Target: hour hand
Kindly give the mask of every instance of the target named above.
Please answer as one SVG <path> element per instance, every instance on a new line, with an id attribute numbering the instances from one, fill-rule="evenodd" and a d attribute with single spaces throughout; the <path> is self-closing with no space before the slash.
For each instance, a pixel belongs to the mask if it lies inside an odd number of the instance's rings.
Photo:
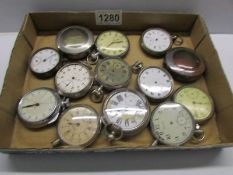
<path id="1" fill-rule="evenodd" d="M 28 105 L 21 107 L 24 108 L 28 108 L 36 106 L 37 106 L 41 105 L 39 103 L 35 103 L 33 104 Z"/>

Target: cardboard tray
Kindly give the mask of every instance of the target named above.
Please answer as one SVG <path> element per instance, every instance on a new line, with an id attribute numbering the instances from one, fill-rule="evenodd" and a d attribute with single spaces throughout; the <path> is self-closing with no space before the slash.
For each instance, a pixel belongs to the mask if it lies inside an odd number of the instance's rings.
<path id="1" fill-rule="evenodd" d="M 191 14 L 174 14 L 147 12 L 123 12 L 123 24 L 118 26 L 105 26 L 95 25 L 95 12 L 45 12 L 43 13 L 31 13 L 25 16 L 25 20 L 19 33 L 12 52 L 0 99 L 0 151 L 13 153 L 24 152 L 74 152 L 97 151 L 136 150 L 173 149 L 199 149 L 219 147 L 233 146 L 233 99 L 231 90 L 225 76 L 217 53 L 212 43 L 203 19 L 199 15 Z M 50 87 L 54 88 L 54 82 L 53 78 L 46 80 L 40 80 L 33 76 L 29 70 L 28 65 L 29 59 L 33 52 L 40 48 L 47 46 L 56 48 L 55 41 L 56 35 L 59 30 L 70 25 L 80 25 L 85 26 L 92 30 L 96 35 L 100 32 L 109 29 L 114 29 L 122 31 L 128 36 L 130 43 L 130 51 L 124 59 L 131 65 L 137 60 L 142 60 L 145 66 L 153 65 L 162 66 L 163 59 L 154 59 L 143 52 L 139 45 L 140 34 L 146 29 L 150 27 L 160 27 L 165 29 L 172 33 L 179 33 L 183 38 L 185 42 L 181 46 L 193 49 L 204 58 L 207 66 L 207 70 L 204 77 L 192 84 L 202 89 L 211 95 L 215 104 L 215 116 L 202 126 L 206 136 L 203 142 L 196 144 L 188 143 L 179 147 L 170 147 L 162 145 L 151 147 L 153 139 L 148 126 L 143 132 L 136 136 L 126 140 L 116 141 L 113 145 L 109 145 L 103 133 L 99 137 L 94 144 L 89 147 L 82 150 L 66 146 L 53 149 L 51 142 L 57 138 L 56 128 L 55 124 L 39 130 L 32 130 L 25 128 L 18 119 L 16 111 L 17 104 L 22 95 L 35 88 L 42 87 Z M 101 104 L 95 104 L 90 101 L 88 97 L 72 102 L 74 104 L 88 104 L 92 106 L 101 114 Z M 129 89 L 136 89 L 136 75 L 133 75 L 129 85 Z M 175 81 L 175 89 L 183 85 Z M 151 104 L 152 111 L 157 104 Z"/>

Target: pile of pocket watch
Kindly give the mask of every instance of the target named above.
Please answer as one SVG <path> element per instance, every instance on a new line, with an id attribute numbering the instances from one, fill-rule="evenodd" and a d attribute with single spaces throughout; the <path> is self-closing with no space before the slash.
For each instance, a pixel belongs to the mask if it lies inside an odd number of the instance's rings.
<path id="1" fill-rule="evenodd" d="M 39 49 L 32 55 L 29 67 L 31 71 L 37 78 L 42 79 L 50 78 L 54 76 L 56 90 L 44 87 L 32 90 L 24 95 L 19 102 L 17 110 L 20 121 L 28 128 L 33 129 L 42 128 L 54 122 L 58 119 L 57 126 L 58 139 L 52 143 L 54 147 L 68 145 L 83 148 L 94 142 L 99 135 L 102 129 L 106 136 L 106 139 L 112 144 L 117 140 L 126 139 L 139 133 L 149 125 L 152 135 L 155 139 L 152 145 L 156 145 L 161 144 L 173 146 L 179 146 L 189 141 L 196 143 L 201 142 L 205 136 L 204 132 L 201 128 L 202 124 L 214 115 L 214 105 L 210 96 L 200 89 L 192 86 L 183 86 L 173 93 L 174 87 L 174 80 L 187 83 L 197 81 L 205 71 L 205 65 L 203 59 L 190 49 L 182 47 L 178 47 L 172 48 L 173 45 L 178 45 L 182 44 L 182 37 L 173 35 L 160 28 L 150 28 L 141 34 L 140 45 L 142 50 L 153 57 L 164 57 L 164 68 L 154 66 L 144 67 L 142 62 L 137 61 L 132 65 L 130 65 L 122 59 L 127 53 L 129 49 L 129 42 L 127 36 L 121 32 L 113 30 L 105 31 L 99 34 L 95 41 L 91 30 L 81 26 L 71 26 L 62 30 L 58 33 L 56 41 L 58 49 L 48 47 Z M 69 99 L 80 99 L 88 94 L 93 103 L 103 102 L 101 115 L 92 107 L 84 104 L 71 106 L 69 104 Z M 131 90 L 126 88 L 133 73 L 137 74 L 137 84 L 138 90 Z M 151 113 L 149 101 L 158 105 Z M 91 67 L 91 65 L 97 64 L 93 73 Z M 104 91 L 110 92 L 104 100 Z"/>

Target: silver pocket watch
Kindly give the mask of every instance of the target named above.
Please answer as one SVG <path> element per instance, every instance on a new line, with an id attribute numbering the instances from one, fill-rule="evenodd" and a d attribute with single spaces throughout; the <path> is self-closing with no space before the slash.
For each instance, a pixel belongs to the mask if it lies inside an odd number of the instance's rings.
<path id="1" fill-rule="evenodd" d="M 18 104 L 18 106 L 17 110 L 19 118 L 26 127 L 31 128 L 40 128 L 55 122 L 59 115 L 61 111 L 65 109 L 68 105 L 69 103 L 68 99 L 61 99 L 57 92 L 52 89 L 43 87 L 44 88 L 41 88 L 35 89 L 25 94 L 21 99 Z"/>
<path id="2" fill-rule="evenodd" d="M 57 35 L 56 41 L 58 49 L 61 50 L 62 53 L 64 53 L 64 56 L 72 60 L 75 60 L 84 58 L 88 56 L 94 44 L 94 36 L 92 32 L 87 28 L 82 26 L 76 26 L 78 25 L 74 26 L 70 26 L 65 28 L 60 31 Z"/>
<path id="3" fill-rule="evenodd" d="M 95 50 L 88 56 L 87 61 L 91 64 L 96 64 L 100 56 L 101 57 L 106 58 L 106 57 L 111 58 L 120 58 L 124 57 L 127 53 L 129 49 L 129 41 L 126 35 L 119 31 L 113 30 L 108 30 L 99 34 L 95 41 Z"/>
<path id="4" fill-rule="evenodd" d="M 172 77 L 169 72 L 162 68 L 154 66 L 150 66 L 145 68 L 143 68 L 143 63 L 138 61 L 137 61 L 133 64 L 132 69 L 134 73 L 139 73 L 137 77 L 137 85 L 141 92 L 144 94 L 152 101 L 158 102 L 164 100 L 169 97 L 172 93 L 174 88 L 174 82 Z"/>
<path id="5" fill-rule="evenodd" d="M 188 109 L 184 106 L 178 103 L 172 102 L 164 102 L 157 106 L 152 113 L 150 121 L 150 125 L 152 134 L 156 140 L 154 141 L 153 146 L 157 145 L 160 143 L 167 145 L 174 146 L 179 146 L 184 144 L 191 140 L 191 141 L 196 142 L 201 142 L 204 138 L 204 131 L 200 129 L 199 125 L 196 125 L 196 124 L 192 115 Z"/>
<path id="6" fill-rule="evenodd" d="M 96 140 L 100 133 L 101 127 L 100 117 L 99 116 L 95 109 L 87 105 L 76 105 L 67 109 L 63 112 L 59 118 L 58 124 L 57 127 L 57 133 L 59 138 L 52 143 L 54 147 L 66 145 L 82 148 L 86 147 L 93 143 Z"/>
<path id="7" fill-rule="evenodd" d="M 31 57 L 30 63 L 29 66 L 32 73 L 39 78 L 43 79 L 45 78 L 49 78 L 55 75 L 55 74 L 61 66 L 62 64 L 61 58 L 60 54 L 56 49 L 48 47 L 43 47 L 45 48 L 38 49 Z"/>
<path id="8" fill-rule="evenodd" d="M 93 102 L 101 102 L 104 96 L 104 94 L 103 89 L 110 90 L 118 89 L 119 88 L 126 87 L 128 84 L 131 77 L 131 69 L 129 65 L 124 61 L 122 59 L 114 58 L 105 58 L 98 63 L 95 69 L 95 75 L 96 73 L 95 79 L 99 85 L 100 86 L 95 86 L 91 92 L 90 97 Z"/>
<path id="9" fill-rule="evenodd" d="M 69 63 L 64 65 L 57 73 L 55 77 L 55 82 L 56 90 L 57 88 L 59 94 L 65 97 L 67 97 L 75 99 L 82 97 L 87 94 L 90 89 L 92 86 L 94 78 L 93 73 L 90 69 L 91 69 L 89 66 L 83 63 L 79 62 L 75 63 Z"/>
<path id="10" fill-rule="evenodd" d="M 172 35 L 168 32 L 165 30 L 161 28 L 150 28 L 145 31 L 144 31 L 142 35 L 141 34 L 140 43 L 141 47 L 146 53 L 156 57 L 160 57 L 164 55 L 172 46 L 173 44 L 177 45 L 181 45 L 183 43 L 183 39 L 180 36 L 176 35 Z"/>
<path id="11" fill-rule="evenodd" d="M 105 133 L 109 141 L 117 140 L 123 137 L 128 137 L 133 136 L 137 134 L 147 127 L 150 117 L 150 113 L 149 104 L 145 97 L 140 92 L 122 88 L 123 89 L 118 89 L 109 94 L 109 95 L 105 100 L 103 104 L 103 115 L 102 120 L 105 126 Z"/>

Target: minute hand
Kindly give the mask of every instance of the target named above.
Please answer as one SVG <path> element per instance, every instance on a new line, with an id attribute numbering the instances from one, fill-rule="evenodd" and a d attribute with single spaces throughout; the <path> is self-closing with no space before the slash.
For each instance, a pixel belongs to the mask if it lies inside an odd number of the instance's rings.
<path id="1" fill-rule="evenodd" d="M 39 106 L 39 103 L 35 103 L 35 104 L 28 105 L 21 107 L 23 108 L 27 108 L 37 106 Z"/>
<path id="2" fill-rule="evenodd" d="M 108 45 L 106 46 L 108 47 L 112 45 L 113 44 L 118 43 L 122 43 L 124 41 L 114 41 L 112 42 Z"/>

